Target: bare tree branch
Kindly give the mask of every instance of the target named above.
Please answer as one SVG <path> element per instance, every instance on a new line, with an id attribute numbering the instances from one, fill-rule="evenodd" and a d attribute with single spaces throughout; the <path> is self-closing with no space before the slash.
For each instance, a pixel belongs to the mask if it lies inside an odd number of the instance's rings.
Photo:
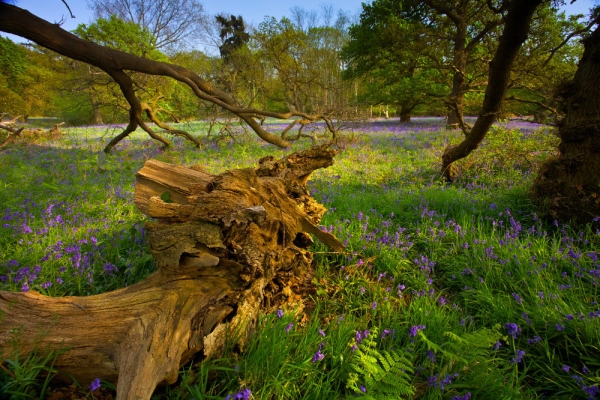
<path id="1" fill-rule="evenodd" d="M 69 6 L 66 1 L 67 0 L 62 0 L 62 1 L 65 5 L 69 11 L 69 12 L 71 16 L 71 18 L 76 18 L 73 14 Z"/>
<path id="2" fill-rule="evenodd" d="M 513 95 L 514 96 L 506 97 L 505 100 L 510 101 L 515 101 L 530 104 L 534 104 L 549 111 L 553 113 L 555 119 L 558 118 L 559 113 L 556 109 L 548 105 L 538 101 L 535 101 L 523 99 L 516 97 Z"/>

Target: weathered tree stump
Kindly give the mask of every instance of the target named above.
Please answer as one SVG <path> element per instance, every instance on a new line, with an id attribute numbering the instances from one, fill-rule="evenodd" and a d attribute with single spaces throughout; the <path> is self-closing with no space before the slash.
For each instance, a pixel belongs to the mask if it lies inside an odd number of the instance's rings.
<path id="1" fill-rule="evenodd" d="M 211 175 L 198 166 L 187 168 L 149 159 L 137 175 L 135 202 L 141 211 L 156 220 L 146 224 L 150 249 L 157 262 L 158 270 L 141 282 L 126 288 L 94 296 L 51 298 L 33 292 L 23 293 L 0 292 L 0 309 L 5 316 L 0 322 L 0 345 L 3 352 L 7 352 L 12 329 L 22 329 L 24 352 L 38 348 L 69 349 L 57 358 L 55 367 L 85 384 L 98 377 L 117 383 L 117 399 L 149 399 L 156 386 L 161 382 L 172 383 L 176 381 L 180 366 L 201 350 L 208 356 L 217 354 L 224 344 L 227 331 L 248 332 L 254 326 L 257 313 L 273 288 L 290 293 L 290 282 L 306 273 L 311 266 L 312 254 L 306 250 L 312 242 L 309 232 L 335 251 L 341 251 L 344 246 L 332 235 L 317 228 L 325 209 L 310 196 L 304 185 L 313 170 L 331 165 L 335 152 L 325 145 L 292 154 L 280 160 L 269 157 L 261 159 L 257 168 L 231 170 L 219 175 Z"/>

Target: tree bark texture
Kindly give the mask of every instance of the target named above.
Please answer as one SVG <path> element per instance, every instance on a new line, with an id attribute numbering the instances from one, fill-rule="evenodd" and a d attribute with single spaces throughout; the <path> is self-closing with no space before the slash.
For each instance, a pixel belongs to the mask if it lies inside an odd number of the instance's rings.
<path id="1" fill-rule="evenodd" d="M 588 223 L 600 216 L 600 31 L 597 27 L 584 41 L 584 52 L 572 82 L 563 88 L 561 95 L 564 99 L 565 117 L 559 124 L 559 134 L 561 141 L 559 147 L 559 155 L 541 166 L 531 191 L 532 200 L 554 218 L 580 223 Z"/>
<path id="2" fill-rule="evenodd" d="M 129 114 L 130 120 L 129 124 L 121 134 L 116 137 L 106 146 L 105 151 L 109 152 L 116 143 L 126 137 L 139 126 L 154 139 L 168 146 L 169 142 L 151 129 L 142 119 L 143 109 L 134 89 L 134 82 L 125 71 L 132 71 L 151 75 L 166 76 L 186 84 L 198 98 L 212 103 L 234 114 L 250 126 L 261 139 L 279 147 L 286 148 L 292 145 L 280 137 L 264 129 L 254 118 L 258 116 L 286 119 L 296 117 L 313 122 L 319 120 L 324 120 L 329 130 L 334 134 L 331 119 L 325 114 L 311 115 L 300 112 L 281 113 L 242 107 L 227 93 L 217 88 L 211 83 L 206 81 L 193 71 L 177 65 L 150 60 L 83 40 L 69 32 L 61 29 L 59 25 L 50 23 L 22 9 L 0 1 L 0 31 L 10 33 L 32 41 L 46 48 L 65 56 L 94 66 L 106 72 L 119 86 L 131 109 Z"/>
<path id="3" fill-rule="evenodd" d="M 442 157 L 442 174 L 447 181 L 452 181 L 455 177 L 454 162 L 467 156 L 479 146 L 493 123 L 497 120 L 507 89 L 513 63 L 523 42 L 527 39 L 533 14 L 543 0 L 531 0 L 529 1 L 512 1 L 509 6 L 502 35 L 496 52 L 490 64 L 488 82 L 482 107 L 476 122 L 461 143 L 446 148 Z"/>
<path id="4" fill-rule="evenodd" d="M 269 156 L 260 160 L 258 167 L 228 171 L 218 175 L 210 175 L 199 166 L 183 167 L 149 159 L 138 173 L 134 201 L 141 211 L 155 220 L 146 223 L 150 249 L 159 269 L 141 282 L 126 288 L 94 296 L 51 298 L 34 292 L 22 293 L 0 292 L 0 350 L 5 357 L 17 330 L 21 335 L 21 354 L 34 350 L 65 349 L 54 365 L 59 371 L 68 373 L 84 385 L 97 378 L 117 383 L 117 399 L 149 399 L 158 383 L 175 383 L 181 365 L 203 350 L 206 357 L 218 355 L 228 337 L 236 337 L 243 346 L 254 326 L 259 309 L 268 307 L 273 297 L 288 296 L 311 275 L 312 254 L 307 249 L 313 242 L 309 232 L 335 251 L 343 251 L 343 245 L 332 235 L 317 228 L 325 209 L 308 194 L 304 184 L 314 170 L 332 165 L 335 152 L 328 147 L 320 146 L 292 154 L 279 160 Z"/>

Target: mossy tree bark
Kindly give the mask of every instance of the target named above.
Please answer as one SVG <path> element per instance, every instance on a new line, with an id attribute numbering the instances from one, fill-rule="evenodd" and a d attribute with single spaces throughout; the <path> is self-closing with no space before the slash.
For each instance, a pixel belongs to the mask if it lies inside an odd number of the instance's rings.
<path id="1" fill-rule="evenodd" d="M 59 371 L 69 373 L 83 385 L 100 378 L 117 383 L 117 399 L 149 399 L 156 386 L 161 382 L 172 383 L 177 379 L 180 366 L 203 349 L 205 356 L 219 354 L 228 335 L 237 332 L 242 345 L 254 326 L 259 309 L 269 304 L 272 297 L 281 293 L 291 297 L 295 285 L 302 285 L 311 271 L 312 254 L 306 249 L 312 244 L 311 233 L 335 251 L 343 251 L 343 245 L 332 235 L 317 228 L 325 209 L 310 196 L 304 185 L 314 170 L 332 165 L 334 153 L 329 147 L 321 146 L 295 153 L 278 161 L 271 156 L 261 159 L 258 167 L 228 171 L 218 175 L 211 175 L 198 166 L 186 167 L 149 160 L 138 173 L 134 201 L 141 211 L 155 220 L 146 224 L 150 249 L 157 262 L 158 270 L 143 281 L 129 287 L 95 296 L 51 298 L 33 292 L 25 293 L 0 292 L 0 350 L 5 357 L 16 329 L 21 333 L 21 352 L 29 352 L 35 349 L 65 349 L 54 365 Z"/>
<path id="2" fill-rule="evenodd" d="M 563 89 L 561 94 L 564 100 L 565 116 L 559 125 L 559 134 L 561 141 L 559 147 L 559 155 L 541 166 L 531 191 L 532 199 L 554 218 L 580 223 L 590 222 L 600 215 L 600 31 L 597 27 L 584 41 L 584 51 L 573 81 Z"/>

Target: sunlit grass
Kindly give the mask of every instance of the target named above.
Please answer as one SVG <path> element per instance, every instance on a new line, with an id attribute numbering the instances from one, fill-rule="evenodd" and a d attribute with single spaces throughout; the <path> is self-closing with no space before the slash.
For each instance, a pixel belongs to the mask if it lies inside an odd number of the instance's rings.
<path id="1" fill-rule="evenodd" d="M 409 387 L 419 399 L 476 399 L 521 398 L 596 398 L 600 392 L 600 330 L 598 233 L 586 228 L 576 232 L 562 223 L 539 220 L 526 195 L 536 166 L 551 154 L 557 138 L 543 131 L 495 129 L 482 147 L 461 163 L 463 168 L 456 183 L 447 186 L 440 178 L 440 155 L 447 144 L 461 139 L 461 133 L 442 130 L 438 119 L 427 119 L 412 125 L 378 124 L 356 128 L 340 150 L 333 167 L 315 172 L 309 184 L 312 195 L 329 209 L 321 224 L 348 245 L 345 255 L 333 255 L 321 244 L 315 244 L 316 284 L 315 310 L 304 320 L 292 304 L 280 315 L 264 315 L 253 341 L 243 349 L 231 348 L 222 359 L 185 366 L 180 383 L 157 392 L 157 398 L 244 398 L 250 389 L 254 398 L 327 399 L 377 395 L 399 399 L 403 385 L 384 382 L 409 371 L 399 362 L 390 366 L 358 357 L 357 348 L 379 358 L 392 353 L 407 359 L 411 367 Z M 233 140 L 209 141 L 200 151 L 180 139 L 173 139 L 173 148 L 164 151 L 139 132 L 117 146 L 112 156 L 104 157 L 100 150 L 118 128 L 73 128 L 59 140 L 15 148 L 0 154 L 0 285 L 4 291 L 34 290 L 53 296 L 94 294 L 128 285 L 143 278 L 155 268 L 145 244 L 142 215 L 133 207 L 134 174 L 148 157 L 179 164 L 201 164 L 211 173 L 253 165 L 266 154 L 279 156 L 287 153 L 242 134 Z M 201 136 L 203 125 L 192 125 L 190 131 Z M 309 142 L 300 142 L 293 149 L 309 146 Z M 0 384 L 12 381 L 5 374 Z M 372 348 L 366 338 L 376 339 Z"/>

